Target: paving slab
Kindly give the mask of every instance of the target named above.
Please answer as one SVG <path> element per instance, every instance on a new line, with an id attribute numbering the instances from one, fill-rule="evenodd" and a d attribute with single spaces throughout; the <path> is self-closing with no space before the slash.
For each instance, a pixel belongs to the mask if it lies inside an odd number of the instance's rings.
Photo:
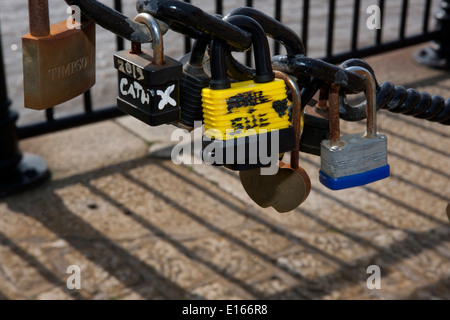
<path id="1" fill-rule="evenodd" d="M 335 192 L 324 188 L 318 181 L 319 157 L 301 154 L 300 162 L 311 177 L 313 187 L 309 198 L 297 210 L 281 215 L 273 209 L 262 209 L 252 202 L 241 186 L 238 174 L 223 168 L 193 164 L 176 165 L 169 159 L 171 127 L 150 128 L 126 117 L 22 141 L 21 149 L 44 156 L 53 174 L 51 180 L 39 188 L 0 200 L 0 299 L 357 299 L 450 299 L 450 229 L 447 209 L 450 202 L 450 172 L 448 167 L 450 144 L 449 128 L 430 122 L 381 111 L 379 115 L 379 130 L 388 136 L 391 177 L 367 186 Z M 413 64 L 410 57 L 415 47 L 367 59 L 376 70 L 379 81 L 391 80 L 398 84 L 411 85 L 415 80 L 419 89 L 450 97 L 450 77 L 448 73 L 420 68 Z M 67 289 L 68 267 L 74 265 L 81 268 L 81 290 Z M 367 288 L 368 267 L 374 265 L 381 269 L 381 290 Z M 343 132 L 364 131 L 364 123 L 342 123 Z M 149 155 L 149 144 L 152 151 L 161 151 L 159 158 Z"/>
<path id="2" fill-rule="evenodd" d="M 106 121 L 70 130 L 61 131 L 57 134 L 51 134 L 29 139 L 22 141 L 20 146 L 24 151 L 35 153 L 44 157 L 55 179 L 63 178 L 86 172 L 95 169 L 129 160 L 145 155 L 148 148 L 148 144 L 112 121 Z"/>
<path id="3" fill-rule="evenodd" d="M 171 125 L 161 125 L 156 127 L 152 127 L 137 119 L 130 116 L 125 116 L 119 118 L 114 121 L 127 130 L 143 140 L 151 144 L 169 142 L 171 142 L 171 135 L 177 128 Z"/>

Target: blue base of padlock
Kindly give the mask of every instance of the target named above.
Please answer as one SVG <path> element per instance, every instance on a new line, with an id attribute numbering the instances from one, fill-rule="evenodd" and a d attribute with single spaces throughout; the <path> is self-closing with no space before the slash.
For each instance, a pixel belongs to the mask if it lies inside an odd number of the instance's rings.
<path id="1" fill-rule="evenodd" d="M 382 167 L 371 170 L 370 171 L 347 176 L 342 177 L 338 178 L 333 178 L 329 176 L 321 171 L 319 171 L 319 179 L 322 184 L 328 188 L 332 190 L 339 190 L 361 186 L 387 178 L 390 176 L 390 167 L 391 166 L 387 165 Z"/>

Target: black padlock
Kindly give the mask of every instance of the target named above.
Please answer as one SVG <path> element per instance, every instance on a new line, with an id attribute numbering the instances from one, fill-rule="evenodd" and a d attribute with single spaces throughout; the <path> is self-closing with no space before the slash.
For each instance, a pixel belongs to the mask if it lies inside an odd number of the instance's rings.
<path id="1" fill-rule="evenodd" d="M 261 160 L 260 153 L 265 153 L 277 159 L 279 154 L 292 150 L 295 146 L 295 131 L 290 121 L 285 81 L 275 78 L 270 61 L 270 53 L 267 38 L 262 28 L 253 18 L 237 15 L 228 18 L 227 21 L 251 33 L 255 59 L 256 70 L 253 80 L 232 83 L 227 75 L 226 64 L 226 52 L 225 45 L 219 40 L 214 38 L 211 45 L 211 74 L 210 87 L 202 90 L 204 123 L 206 129 L 203 139 L 203 159 L 208 163 L 215 165 L 222 165 L 233 170 L 248 170 L 263 167 L 268 164 Z M 276 139 L 275 149 L 272 149 L 272 143 Z"/>
<path id="2" fill-rule="evenodd" d="M 182 63 L 164 55 L 162 33 L 158 21 L 150 15 L 146 13 L 140 13 L 134 20 L 148 26 L 152 35 L 153 55 L 141 50 L 140 43 L 136 43 L 132 42 L 132 46 L 131 50 L 124 50 L 119 52 L 114 55 L 114 66 L 119 72 L 119 95 L 117 99 L 117 105 L 119 109 L 144 122 L 151 126 L 155 126 L 169 123 L 180 120 L 179 87 L 179 82 L 182 76 Z"/>
<path id="3" fill-rule="evenodd" d="M 300 151 L 313 155 L 320 156 L 321 145 L 321 141 L 329 139 L 330 134 L 329 125 L 329 120 L 325 118 L 319 117 L 305 113 L 304 116 L 304 123 L 303 130 L 300 141 Z"/>
<path id="4" fill-rule="evenodd" d="M 183 76 L 180 82 L 180 94 L 181 116 L 181 122 L 189 126 L 193 126 L 195 121 L 203 121 L 202 98 L 202 89 L 209 86 L 210 76 L 205 71 L 203 66 L 204 62 L 205 51 L 208 45 L 208 39 L 204 38 L 195 41 L 191 52 L 189 56 L 189 60 L 183 65 Z"/>

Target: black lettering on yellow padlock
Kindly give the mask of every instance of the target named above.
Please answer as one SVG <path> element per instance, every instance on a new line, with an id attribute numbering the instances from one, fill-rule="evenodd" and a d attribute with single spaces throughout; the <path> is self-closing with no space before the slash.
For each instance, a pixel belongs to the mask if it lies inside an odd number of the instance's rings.
<path id="1" fill-rule="evenodd" d="M 24 86 L 24 107 L 39 110 L 46 109 L 71 99 L 89 90 L 95 83 L 95 25 L 93 21 L 82 20 L 80 25 L 72 29 L 67 28 L 67 20 L 53 25 L 49 26 L 48 0 L 29 0 L 30 33 L 22 37 Z"/>
<path id="2" fill-rule="evenodd" d="M 211 78 L 209 88 L 203 89 L 203 115 L 206 130 L 203 143 L 204 150 L 203 154 L 204 160 L 208 163 L 225 166 L 233 170 L 246 170 L 268 166 L 261 161 L 259 150 L 267 150 L 268 154 L 282 153 L 291 150 L 295 147 L 295 132 L 290 123 L 287 102 L 286 88 L 283 80 L 275 79 L 271 65 L 269 48 L 266 35 L 260 25 L 252 18 L 237 15 L 225 18 L 227 21 L 251 33 L 255 58 L 256 71 L 253 80 L 240 82 L 231 82 L 227 75 L 225 58 L 226 54 L 225 45 L 219 40 L 215 38 L 211 44 Z M 272 136 L 276 137 L 275 131 L 279 135 L 275 144 L 277 148 L 272 149 Z M 259 152 L 250 152 L 257 149 Z M 220 151 L 215 152 L 209 150 Z"/>
<path id="3" fill-rule="evenodd" d="M 170 123 L 180 119 L 179 89 L 179 81 L 182 76 L 182 64 L 176 60 L 164 55 L 163 39 L 159 22 L 150 15 L 146 13 L 142 13 L 136 16 L 135 21 L 143 23 L 148 26 L 152 34 L 152 38 L 153 54 L 151 55 L 146 51 L 141 49 L 140 44 L 132 42 L 132 50 L 124 50 L 119 52 L 114 55 L 114 66 L 118 70 L 119 78 L 119 94 L 117 98 L 117 105 L 120 110 L 152 126 Z"/>

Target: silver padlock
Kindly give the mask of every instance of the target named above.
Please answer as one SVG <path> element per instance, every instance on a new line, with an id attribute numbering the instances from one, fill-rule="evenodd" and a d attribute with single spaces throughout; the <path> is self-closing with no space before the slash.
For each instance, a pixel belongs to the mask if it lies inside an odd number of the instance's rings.
<path id="1" fill-rule="evenodd" d="M 338 190 L 360 186 L 380 180 L 389 177 L 390 173 L 390 167 L 387 161 L 387 137 L 377 133 L 376 108 L 376 92 L 375 81 L 370 72 L 363 68 L 359 67 L 350 67 L 345 70 L 357 73 L 365 78 L 366 85 L 365 96 L 366 96 L 367 128 L 366 132 L 351 134 L 340 136 L 339 115 L 339 92 L 340 86 L 333 84 L 330 89 L 329 100 L 330 140 L 323 140 L 321 144 L 321 169 L 319 173 L 319 178 L 321 183 L 330 189 L 334 190 Z"/>

